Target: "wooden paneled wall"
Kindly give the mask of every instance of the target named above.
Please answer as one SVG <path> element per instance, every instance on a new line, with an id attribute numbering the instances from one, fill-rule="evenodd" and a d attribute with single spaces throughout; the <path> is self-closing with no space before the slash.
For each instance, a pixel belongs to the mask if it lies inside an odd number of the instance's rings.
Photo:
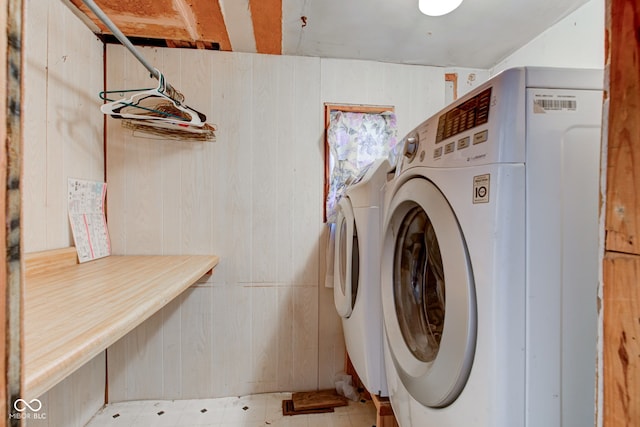
<path id="1" fill-rule="evenodd" d="M 68 177 L 102 181 L 104 176 L 103 133 L 103 118 L 99 108 L 101 101 L 97 95 L 103 86 L 102 44 L 60 0 L 24 1 L 23 46 L 23 150 L 22 209 L 23 252 L 26 253 L 72 245 L 66 202 L 67 181 Z M 41 396 L 43 419 L 29 420 L 28 427 L 83 426 L 104 403 L 105 371 L 104 352 L 53 389 Z"/>
<path id="2" fill-rule="evenodd" d="M 640 37 L 640 3 L 636 0 L 607 0 L 607 65 L 608 112 L 605 117 L 605 138 L 607 142 L 605 231 L 603 272 L 603 338 L 603 358 L 601 378 L 603 385 L 603 427 L 631 427 L 640 425 L 640 202 L 638 195 L 640 190 Z"/>
<path id="3" fill-rule="evenodd" d="M 24 252 L 31 252 L 73 245 L 68 221 L 66 200 L 67 182 L 68 177 L 101 181 L 104 177 L 103 146 L 103 119 L 99 109 L 101 101 L 97 96 L 103 85 L 102 54 L 102 44 L 60 0 L 47 0 L 36 2 L 25 2 L 24 115 L 23 217 L 24 233 Z"/>
<path id="4" fill-rule="evenodd" d="M 194 287 L 108 350 L 109 394 L 112 401 L 153 398 L 191 398 L 225 396 L 281 390 L 306 390 L 333 386 L 333 376 L 344 367 L 344 346 L 340 323 L 333 307 L 333 291 L 324 287 L 326 227 L 322 222 L 323 136 L 323 102 L 333 102 L 395 105 L 402 134 L 444 105 L 444 74 L 442 69 L 366 62 L 173 49 L 142 49 L 146 58 L 165 73 L 169 82 L 185 94 L 187 104 L 207 115 L 209 121 L 219 126 L 216 143 L 191 143 L 135 138 L 114 119 L 108 120 L 107 135 L 108 214 L 114 252 L 124 254 L 149 254 L 214 253 L 222 259 L 210 281 Z M 119 46 L 108 46 L 107 89 L 150 87 L 155 83 L 129 53 Z"/>

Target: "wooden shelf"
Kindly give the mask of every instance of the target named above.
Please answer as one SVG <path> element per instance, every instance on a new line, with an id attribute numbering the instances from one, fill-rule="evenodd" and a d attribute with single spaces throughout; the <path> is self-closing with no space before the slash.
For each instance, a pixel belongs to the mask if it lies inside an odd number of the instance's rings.
<path id="1" fill-rule="evenodd" d="M 25 269 L 23 365 L 24 369 L 24 385 L 23 396 L 26 400 L 38 397 L 104 350 L 155 313 L 217 265 L 218 256 L 111 256 L 81 264 L 69 263 L 69 249 L 26 255 Z"/>

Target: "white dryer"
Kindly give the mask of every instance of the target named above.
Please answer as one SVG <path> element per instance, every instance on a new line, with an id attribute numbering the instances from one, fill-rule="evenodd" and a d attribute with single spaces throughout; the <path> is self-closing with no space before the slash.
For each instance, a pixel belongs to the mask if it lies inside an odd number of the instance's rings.
<path id="1" fill-rule="evenodd" d="M 381 285 L 385 332 L 384 345 L 389 394 L 400 427 L 579 427 L 594 425 L 597 317 L 598 249 L 598 195 L 601 115 L 603 75 L 601 71 L 521 68 L 501 73 L 418 126 L 404 138 L 404 156 L 386 193 L 382 240 Z"/>
<path id="2" fill-rule="evenodd" d="M 351 185 L 339 202 L 337 214 L 334 261 L 334 300 L 337 312 L 341 316 L 347 351 L 357 373 L 364 385 L 370 393 L 387 396 L 386 376 L 384 371 L 382 319 L 382 310 L 380 296 L 380 243 L 383 197 L 382 191 L 387 179 L 390 167 L 388 160 L 377 160 L 369 167 L 359 181 Z"/>

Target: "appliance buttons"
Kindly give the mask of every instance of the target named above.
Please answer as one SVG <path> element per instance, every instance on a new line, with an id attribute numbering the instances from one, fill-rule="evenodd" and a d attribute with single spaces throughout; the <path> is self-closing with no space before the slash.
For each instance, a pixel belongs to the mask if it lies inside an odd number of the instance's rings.
<path id="1" fill-rule="evenodd" d="M 470 138 L 468 135 L 467 137 L 460 139 L 457 144 L 457 149 L 460 150 L 466 148 L 470 146 Z"/>
<path id="2" fill-rule="evenodd" d="M 445 149 L 444 150 L 445 154 L 448 154 L 454 152 L 455 148 L 455 142 L 450 142 L 445 145 Z"/>
<path id="3" fill-rule="evenodd" d="M 488 130 L 485 130 L 474 134 L 474 138 L 473 143 L 474 145 L 482 143 L 487 141 L 488 139 Z"/>
<path id="4" fill-rule="evenodd" d="M 442 150 L 443 150 L 442 146 L 439 147 L 434 149 L 434 153 L 433 157 L 436 158 L 440 158 L 442 155 Z"/>

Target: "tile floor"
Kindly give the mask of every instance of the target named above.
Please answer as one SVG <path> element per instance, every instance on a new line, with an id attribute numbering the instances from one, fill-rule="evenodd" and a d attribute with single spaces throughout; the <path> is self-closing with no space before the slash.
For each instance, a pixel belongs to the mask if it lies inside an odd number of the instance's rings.
<path id="1" fill-rule="evenodd" d="M 278 427 L 373 427 L 376 422 L 376 412 L 372 401 L 356 402 L 350 401 L 349 406 L 335 408 L 335 413 L 286 416 L 282 415 L 282 401 L 291 398 L 291 393 L 269 393 L 239 397 L 208 399 L 164 401 L 134 401 L 110 404 L 99 411 L 85 427 L 194 427 L 198 426 L 215 427 L 259 427 L 263 426 Z"/>

